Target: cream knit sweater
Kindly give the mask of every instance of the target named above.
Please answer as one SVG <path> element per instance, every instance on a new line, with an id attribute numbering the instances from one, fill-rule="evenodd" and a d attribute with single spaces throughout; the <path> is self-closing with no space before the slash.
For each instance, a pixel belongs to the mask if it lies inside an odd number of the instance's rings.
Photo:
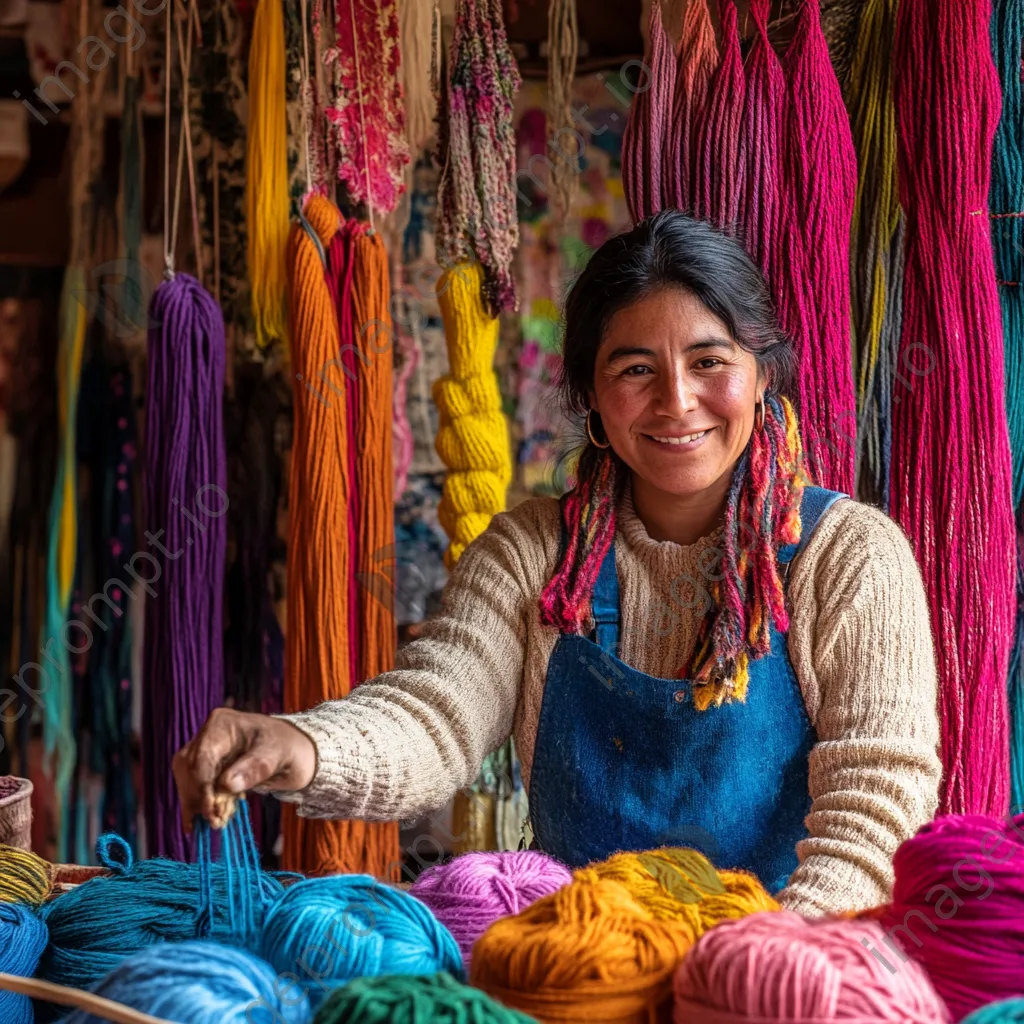
<path id="1" fill-rule="evenodd" d="M 799 865 L 780 899 L 786 906 L 807 914 L 867 908 L 885 901 L 891 891 L 893 851 L 935 813 L 939 779 L 936 669 L 925 592 L 910 546 L 897 525 L 874 508 L 843 499 L 826 512 L 808 546 L 793 564 L 787 589 L 791 612 L 789 653 L 818 741 L 810 754 L 808 836 L 798 844 Z M 554 570 L 559 536 L 558 502 L 534 498 L 495 518 L 487 531 L 466 550 L 445 590 L 441 612 L 427 623 L 422 637 L 399 651 L 396 669 L 358 688 L 350 697 L 287 717 L 314 740 L 318 754 L 317 774 L 308 789 L 284 797 L 298 803 L 300 815 L 329 818 L 412 819 L 441 806 L 476 777 L 484 757 L 513 733 L 528 788 L 548 659 L 558 634 L 538 622 L 537 597 Z M 642 672 L 671 679 L 688 660 L 699 622 L 672 597 L 698 606 L 676 582 L 684 573 L 699 581 L 713 536 L 689 546 L 651 540 L 626 496 L 619 513 L 616 552 L 621 598 L 621 658 Z"/>

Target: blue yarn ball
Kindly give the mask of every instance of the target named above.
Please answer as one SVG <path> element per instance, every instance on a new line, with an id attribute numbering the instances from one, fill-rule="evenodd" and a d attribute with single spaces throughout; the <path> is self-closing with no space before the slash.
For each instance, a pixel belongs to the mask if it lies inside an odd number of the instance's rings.
<path id="1" fill-rule="evenodd" d="M 0 902 L 0 972 L 28 978 L 35 974 L 40 958 L 47 943 L 47 928 L 33 910 L 23 904 Z M 33 1024 L 34 1016 L 31 1000 L 26 996 L 0 991 L 0 1020 L 5 1024 Z"/>
<path id="2" fill-rule="evenodd" d="M 315 1009 L 331 989 L 355 978 L 385 974 L 433 974 L 444 970 L 459 978 L 464 977 L 462 958 L 456 940 L 423 903 L 401 890 L 379 882 L 367 875 L 343 875 L 305 880 L 293 886 L 266 912 L 260 954 L 279 974 L 297 976 L 301 983 L 308 985 L 311 1004 Z"/>
<path id="3" fill-rule="evenodd" d="M 161 942 L 181 942 L 207 936 L 198 930 L 201 899 L 199 867 L 160 858 L 133 863 L 130 850 L 118 837 L 104 836 L 97 848 L 102 862 L 115 874 L 92 879 L 46 905 L 40 913 L 48 928 L 50 940 L 40 964 L 39 975 L 46 980 L 71 987 L 90 989 L 133 953 Z M 238 878 L 230 875 L 221 863 L 210 866 L 213 892 L 212 938 L 232 942 L 229 903 L 237 897 Z M 277 899 L 284 890 L 280 882 L 264 873 L 257 879 L 250 879 L 245 894 L 262 917 L 261 898 Z"/>
<path id="4" fill-rule="evenodd" d="M 979 1009 L 963 1020 L 962 1024 L 1024 1024 L 1024 999 L 1014 998 L 990 1004 Z"/>
<path id="5" fill-rule="evenodd" d="M 137 1010 L 179 1024 L 308 1024 L 311 1018 L 310 1006 L 301 989 L 285 979 L 279 981 L 270 966 L 250 953 L 214 942 L 198 941 L 158 944 L 139 951 L 126 959 L 92 990 L 99 995 Z M 64 1024 L 102 1024 L 105 1020 L 84 1011 L 76 1011 L 64 1020 Z"/>

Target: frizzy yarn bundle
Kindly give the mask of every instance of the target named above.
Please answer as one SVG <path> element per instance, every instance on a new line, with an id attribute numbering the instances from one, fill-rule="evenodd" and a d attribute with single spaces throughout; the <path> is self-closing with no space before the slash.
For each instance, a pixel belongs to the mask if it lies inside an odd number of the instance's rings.
<path id="1" fill-rule="evenodd" d="M 594 881 L 601 879 L 616 881 L 623 885 L 635 900 L 658 919 L 685 922 L 697 938 L 723 920 L 736 919 L 752 913 L 779 909 L 779 905 L 767 892 L 755 876 L 743 871 L 717 871 L 708 859 L 697 850 L 686 848 L 662 848 L 642 853 L 622 853 L 574 872 L 576 879 Z"/>
<path id="2" fill-rule="evenodd" d="M 411 894 L 428 906 L 452 934 L 460 948 L 464 960 L 468 965 L 473 944 L 493 922 L 502 917 L 516 914 L 540 898 L 546 896 L 572 881 L 570 870 L 553 858 L 539 851 L 526 850 L 511 852 L 470 852 L 424 871 L 412 886 Z"/>
<path id="3" fill-rule="evenodd" d="M 1008 820 L 979 815 L 950 815 L 932 821 L 899 847 L 894 858 L 895 878 L 892 901 L 876 916 L 886 933 L 885 956 L 903 970 L 908 957 L 924 966 L 956 1020 L 989 1002 L 1022 995 L 1024 986 L 1024 815 Z"/>
<path id="4" fill-rule="evenodd" d="M 321 1005 L 313 1024 L 529 1024 L 534 1019 L 500 1004 L 478 989 L 466 986 L 444 972 L 431 976 L 386 976 L 354 980 L 331 994 Z"/>
<path id="5" fill-rule="evenodd" d="M 290 887 L 268 912 L 263 925 L 260 954 L 278 973 L 300 971 L 318 980 L 308 993 L 315 1009 L 323 999 L 327 989 L 356 978 L 384 974 L 430 974 L 444 970 L 461 977 L 463 972 L 461 954 L 453 937 L 424 904 L 404 892 L 381 883 L 366 875 L 339 875 L 302 881 Z"/>
<path id="6" fill-rule="evenodd" d="M 35 974 L 40 958 L 47 943 L 47 928 L 31 909 L 21 904 L 0 902 L 0 972 L 23 977 L 31 977 Z M 33 1024 L 34 1014 L 30 999 L 26 996 L 0 991 L 0 1020 L 7 1024 Z"/>
<path id="7" fill-rule="evenodd" d="M 729 1024 L 752 1020 L 764 1024 L 821 1024 L 828 1021 L 847 1021 L 859 1024 L 948 1024 L 949 1014 L 923 971 L 913 961 L 891 972 L 871 952 L 880 948 L 885 935 L 875 922 L 839 920 L 808 920 L 785 910 L 722 923 L 701 938 L 681 963 L 674 979 L 676 1024 Z"/>
<path id="8" fill-rule="evenodd" d="M 95 994 L 145 1013 L 180 1024 L 308 1024 L 311 1014 L 308 1002 L 299 986 L 280 982 L 270 966 L 250 953 L 211 941 L 191 941 L 147 947 L 127 958 L 93 989 Z M 67 1017 L 63 1024 L 100 1024 L 102 1019 L 84 1011 L 78 1011 Z"/>
<path id="9" fill-rule="evenodd" d="M 603 881 L 577 881 L 538 901 L 517 916 L 497 920 L 474 945 L 470 982 L 507 1005 L 549 1022 L 589 1020 L 624 1022 L 652 1020 L 667 1009 L 671 996 L 671 978 L 674 968 L 697 938 L 685 922 L 660 921 L 636 902 L 621 883 Z"/>

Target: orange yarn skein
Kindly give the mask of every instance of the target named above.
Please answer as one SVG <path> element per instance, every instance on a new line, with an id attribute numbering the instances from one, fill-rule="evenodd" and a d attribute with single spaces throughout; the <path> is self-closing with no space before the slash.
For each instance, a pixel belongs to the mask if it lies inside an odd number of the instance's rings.
<path id="1" fill-rule="evenodd" d="M 697 939 L 687 922 L 660 921 L 638 904 L 618 881 L 577 881 L 538 901 L 519 914 L 496 921 L 473 946 L 470 981 L 506 1005 L 530 1014 L 546 1024 L 582 1020 L 620 1024 L 645 1024 L 670 1018 L 672 971 Z"/>

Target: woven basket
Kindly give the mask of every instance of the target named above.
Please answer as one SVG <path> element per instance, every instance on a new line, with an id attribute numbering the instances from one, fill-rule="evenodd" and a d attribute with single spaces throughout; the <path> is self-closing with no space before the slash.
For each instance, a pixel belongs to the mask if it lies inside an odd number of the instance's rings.
<path id="1" fill-rule="evenodd" d="M 31 781 L 12 776 L 0 776 L 0 843 L 26 850 L 31 849 L 31 830 L 32 818 L 31 799 L 33 788 Z"/>

